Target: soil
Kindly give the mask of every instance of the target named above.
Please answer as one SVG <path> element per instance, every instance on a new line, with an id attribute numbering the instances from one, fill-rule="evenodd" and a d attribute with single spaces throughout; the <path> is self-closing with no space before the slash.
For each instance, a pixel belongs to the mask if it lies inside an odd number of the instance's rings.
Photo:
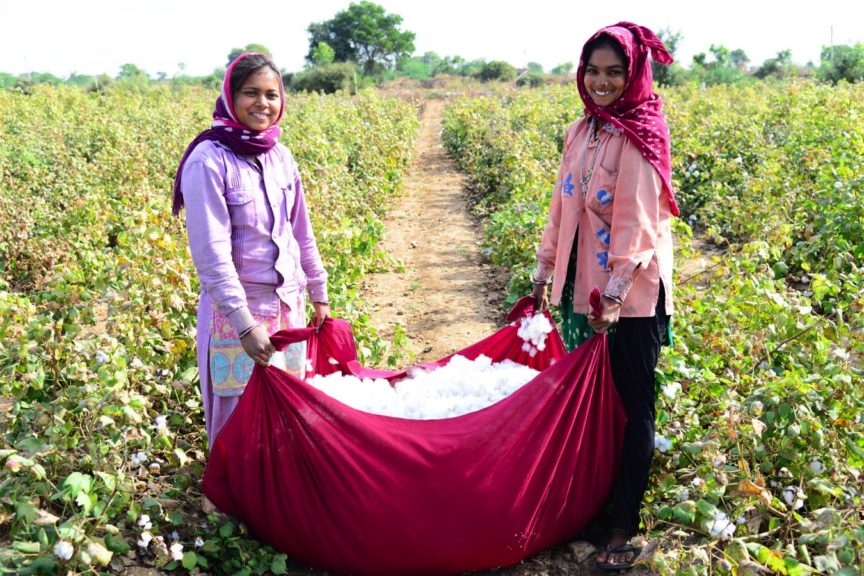
<path id="1" fill-rule="evenodd" d="M 385 237 L 381 245 L 383 251 L 400 263 L 396 270 L 367 275 L 363 291 L 364 298 L 371 307 L 371 323 L 385 339 L 391 339 L 398 323 L 404 327 L 415 362 L 439 359 L 489 335 L 502 326 L 506 312 L 503 307 L 508 276 L 506 272 L 493 266 L 484 258 L 481 248 L 480 224 L 470 215 L 466 192 L 467 178 L 447 154 L 440 137 L 444 100 L 433 99 L 426 102 L 422 117 L 422 126 L 416 142 L 415 159 L 406 176 L 406 192 L 385 218 Z"/>

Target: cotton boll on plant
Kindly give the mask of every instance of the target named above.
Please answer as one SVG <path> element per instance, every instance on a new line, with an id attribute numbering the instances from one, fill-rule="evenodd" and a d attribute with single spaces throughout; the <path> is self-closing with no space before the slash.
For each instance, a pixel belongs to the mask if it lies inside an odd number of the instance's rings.
<path id="1" fill-rule="evenodd" d="M 338 373 L 325 376 L 314 376 L 308 380 L 309 384 L 343 403 L 366 412 L 390 416 L 421 420 L 449 418 L 476 411 L 491 405 L 510 395 L 537 375 L 538 371 L 508 360 L 497 363 L 482 355 L 473 361 L 456 354 L 446 365 L 433 370 L 414 369 L 404 378 L 391 385 L 387 380 L 359 379 L 353 376 L 344 376 Z"/>

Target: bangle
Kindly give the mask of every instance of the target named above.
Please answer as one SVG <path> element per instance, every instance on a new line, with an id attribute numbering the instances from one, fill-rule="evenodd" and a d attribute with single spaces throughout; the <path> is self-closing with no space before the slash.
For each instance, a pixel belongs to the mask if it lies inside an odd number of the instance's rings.
<path id="1" fill-rule="evenodd" d="M 253 324 L 253 325 L 245 329 L 240 333 L 238 335 L 238 339 L 242 339 L 258 326 L 258 324 Z"/>
<path id="2" fill-rule="evenodd" d="M 534 280 L 533 278 L 533 284 L 536 285 L 541 285 L 545 286 L 550 284 L 552 280 L 540 280 L 535 278 Z"/>
<path id="3" fill-rule="evenodd" d="M 623 301 L 620 297 L 611 295 L 603 294 L 603 297 L 616 303 L 620 306 L 623 305 Z"/>

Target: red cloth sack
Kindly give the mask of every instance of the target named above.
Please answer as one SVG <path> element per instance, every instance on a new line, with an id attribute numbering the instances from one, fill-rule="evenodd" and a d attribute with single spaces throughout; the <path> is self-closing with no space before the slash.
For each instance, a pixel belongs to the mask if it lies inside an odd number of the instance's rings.
<path id="1" fill-rule="evenodd" d="M 511 314 L 512 324 L 457 353 L 472 359 L 483 353 L 496 362 L 510 358 L 542 372 L 509 397 L 476 412 L 438 420 L 414 420 L 371 414 L 349 407 L 275 367 L 256 367 L 238 406 L 214 443 L 203 480 L 203 492 L 222 511 L 244 521 L 256 537 L 305 564 L 343 574 L 389 576 L 454 574 L 510 565 L 575 535 L 605 504 L 618 464 L 625 418 L 611 375 L 605 335 L 596 335 L 568 355 L 556 330 L 548 336 L 546 349 L 530 357 L 517 334 L 519 318 L 532 312 L 532 304 L 523 298 Z M 307 338 L 312 373 L 326 374 L 334 371 L 396 380 L 406 373 L 368 369 L 359 365 L 348 324 L 329 319 L 318 334 L 311 329 L 282 331 L 271 338 L 278 347 Z M 429 368 L 446 364 L 449 357 L 422 366 Z"/>

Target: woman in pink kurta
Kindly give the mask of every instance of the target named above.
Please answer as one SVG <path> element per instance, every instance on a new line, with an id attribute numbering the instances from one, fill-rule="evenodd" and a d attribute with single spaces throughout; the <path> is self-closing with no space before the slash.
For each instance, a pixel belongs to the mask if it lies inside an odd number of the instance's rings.
<path id="1" fill-rule="evenodd" d="M 678 212 L 670 182 L 669 135 L 659 96 L 653 90 L 649 54 L 660 63 L 671 63 L 671 58 L 660 40 L 649 30 L 626 21 L 597 31 L 584 46 L 577 74 L 579 91 L 585 106 L 585 116 L 570 127 L 565 138 L 564 152 L 551 203 L 549 219 L 538 250 L 533 294 L 542 309 L 550 304 L 547 286 L 551 283 L 551 303 L 561 306 L 563 335 L 569 348 L 577 347 L 595 332 L 610 332 L 610 356 L 613 378 L 628 417 L 619 474 L 610 497 L 609 538 L 595 561 L 600 569 L 621 569 L 630 565 L 639 551 L 628 543 L 639 529 L 641 503 L 647 484 L 654 446 L 655 414 L 654 372 L 663 340 L 668 339 L 672 304 L 673 247 L 670 220 Z M 603 314 L 596 316 L 589 312 L 588 294 L 597 286 L 603 294 Z"/>
<path id="2" fill-rule="evenodd" d="M 198 313 L 197 352 L 208 439 L 212 445 L 240 399 L 255 364 L 276 364 L 301 378 L 305 368 L 305 350 L 301 342 L 278 354 L 268 338 L 274 332 L 287 327 L 303 327 L 306 323 L 306 293 L 311 297 L 317 326 L 330 314 L 327 298 L 327 275 L 321 260 L 307 210 L 300 175 L 291 153 L 279 141 L 279 122 L 284 111 L 284 90 L 279 70 L 266 55 L 246 52 L 229 64 L 210 127 L 199 134 L 188 147 L 180 163 L 174 185 L 174 214 L 186 207 L 186 225 L 191 254 L 200 279 L 201 291 Z"/>

